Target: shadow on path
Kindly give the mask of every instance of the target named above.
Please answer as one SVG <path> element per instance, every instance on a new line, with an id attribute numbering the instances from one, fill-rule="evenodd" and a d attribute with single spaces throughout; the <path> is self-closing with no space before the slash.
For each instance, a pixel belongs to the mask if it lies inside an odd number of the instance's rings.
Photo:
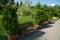
<path id="1" fill-rule="evenodd" d="M 52 27 L 52 24 L 44 24 L 46 25 L 42 25 L 41 29 L 44 29 Z"/>
<path id="2" fill-rule="evenodd" d="M 24 40 L 33 40 L 37 40 L 37 38 L 38 38 L 45 34 L 45 32 L 43 32 L 39 30 L 40 31 L 36 31 L 28 35 L 24 36 Z M 22 38 L 19 38 L 19 40 L 23 40 Z"/>

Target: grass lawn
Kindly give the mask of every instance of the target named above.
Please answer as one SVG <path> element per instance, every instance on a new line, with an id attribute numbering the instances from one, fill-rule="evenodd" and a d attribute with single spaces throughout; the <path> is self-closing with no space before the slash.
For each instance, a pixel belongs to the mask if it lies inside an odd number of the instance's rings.
<path id="1" fill-rule="evenodd" d="M 22 16 L 24 17 L 19 16 L 18 19 L 18 23 L 21 24 L 29 22 L 33 22 L 34 20 L 32 17 L 28 16 Z"/>

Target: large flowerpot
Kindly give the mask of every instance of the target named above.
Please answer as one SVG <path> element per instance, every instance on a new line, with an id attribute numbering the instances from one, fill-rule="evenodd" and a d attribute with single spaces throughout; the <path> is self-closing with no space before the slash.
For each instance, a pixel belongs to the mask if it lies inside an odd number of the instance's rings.
<path id="1" fill-rule="evenodd" d="M 8 40 L 17 40 L 18 39 L 18 35 L 17 34 L 15 35 L 11 35 L 13 36 L 8 35 Z"/>
<path id="2" fill-rule="evenodd" d="M 35 29 L 38 30 L 40 29 L 40 25 L 35 25 Z"/>

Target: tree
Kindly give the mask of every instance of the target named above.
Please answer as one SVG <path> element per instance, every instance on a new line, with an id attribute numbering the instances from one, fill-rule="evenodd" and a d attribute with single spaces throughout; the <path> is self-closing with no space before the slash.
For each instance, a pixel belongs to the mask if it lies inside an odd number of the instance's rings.
<path id="1" fill-rule="evenodd" d="M 18 26 L 17 15 L 16 13 L 17 9 L 11 5 L 8 5 L 4 7 L 3 12 L 3 26 L 6 30 L 8 34 L 9 35 L 13 35 L 17 34 L 18 30 Z"/>
<path id="2" fill-rule="evenodd" d="M 16 5 L 19 6 L 19 5 L 18 1 Z"/>
<path id="3" fill-rule="evenodd" d="M 37 9 L 35 15 L 34 14 L 35 18 L 34 16 L 35 20 L 35 24 L 41 25 L 43 21 L 49 21 L 47 20 L 51 19 L 51 15 L 47 12 L 43 10 L 39 9 Z"/>
<path id="4" fill-rule="evenodd" d="M 14 0 L 9 0 L 10 4 L 14 5 L 12 4 L 14 4 Z"/>
<path id="5" fill-rule="evenodd" d="M 2 8 L 10 1 L 8 0 L 0 0 L 0 10 L 2 10 Z"/>
<path id="6" fill-rule="evenodd" d="M 38 10 L 39 9 L 41 8 L 41 5 L 39 1 L 35 6 Z"/>
<path id="7" fill-rule="evenodd" d="M 4 7 L 6 6 L 4 5 L 12 4 L 13 5 L 14 4 L 14 0 L 0 0 L 0 10 L 0 14 L 3 14 L 1 12 L 2 12 Z"/>
<path id="8" fill-rule="evenodd" d="M 31 13 L 30 5 L 27 1 L 28 0 L 25 0 L 25 1 L 24 5 L 23 2 L 20 2 L 20 5 L 18 9 L 17 14 L 21 16 L 27 16 L 28 14 L 28 17 Z M 25 3 L 27 2 L 28 4 Z"/>
<path id="9" fill-rule="evenodd" d="M 20 5 L 21 7 L 23 4 L 21 0 Z"/>
<path id="10" fill-rule="evenodd" d="M 42 6 L 42 9 L 45 11 L 49 12 L 50 11 L 48 6 L 46 4 Z"/>
<path id="11" fill-rule="evenodd" d="M 37 19 L 35 20 L 36 23 L 36 20 L 38 21 L 37 23 L 39 22 L 39 23 L 45 20 L 49 20 L 51 18 L 50 16 L 51 16 L 50 10 L 49 10 L 49 7 L 47 5 L 45 5 L 43 7 L 41 5 L 39 2 L 35 6 L 27 6 L 24 4 L 22 6 L 20 6 L 20 8 L 18 9 L 18 13 L 22 13 L 20 15 L 22 14 L 24 16 L 24 15 L 28 15 L 31 12 L 32 15 L 37 17 L 36 15 L 40 15 L 39 17 L 41 17 L 41 19 L 38 19 L 38 20 Z M 43 14 L 43 16 L 41 16 L 41 14 Z M 20 11 L 22 11 L 20 12 Z M 44 17 L 44 16 L 46 16 Z M 37 10 L 38 10 L 38 11 Z M 34 18 L 34 17 L 33 17 Z M 43 18 L 42 17 L 43 17 Z M 41 21 L 40 20 L 41 20 Z M 40 22 L 39 22 L 40 21 Z"/>

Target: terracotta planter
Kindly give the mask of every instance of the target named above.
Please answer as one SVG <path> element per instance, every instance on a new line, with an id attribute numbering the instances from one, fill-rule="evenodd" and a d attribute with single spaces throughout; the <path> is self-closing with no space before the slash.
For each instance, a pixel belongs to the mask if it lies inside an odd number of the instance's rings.
<path id="1" fill-rule="evenodd" d="M 35 29 L 38 30 L 40 29 L 40 26 L 39 25 L 35 25 Z"/>
<path id="2" fill-rule="evenodd" d="M 8 35 L 8 40 L 17 40 L 18 36 L 17 34 L 15 35 L 11 35 L 13 36 Z"/>

